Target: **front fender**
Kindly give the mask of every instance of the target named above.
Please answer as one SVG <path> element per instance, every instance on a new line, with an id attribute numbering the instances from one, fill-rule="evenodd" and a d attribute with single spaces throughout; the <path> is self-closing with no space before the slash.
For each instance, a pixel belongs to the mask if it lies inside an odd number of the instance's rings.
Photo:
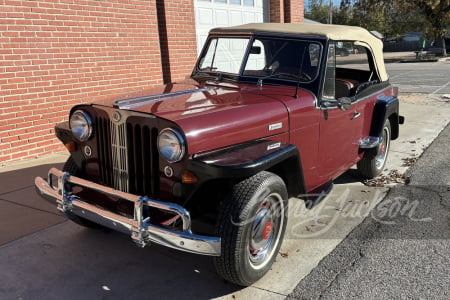
<path id="1" fill-rule="evenodd" d="M 67 144 L 72 142 L 76 145 L 78 145 L 78 142 L 74 136 L 70 128 L 68 120 L 64 122 L 58 123 L 55 127 L 55 134 L 58 139 L 66 146 Z M 78 146 L 74 148 L 76 149 L 71 150 L 70 154 L 73 159 L 73 160 L 77 166 L 80 170 L 84 170 L 85 164 L 85 160 L 80 148 Z"/>
<path id="2" fill-rule="evenodd" d="M 220 150 L 193 158 L 188 165 L 188 170 L 196 174 L 205 181 L 216 179 L 234 180 L 246 178 L 256 174 L 261 171 L 266 170 L 274 173 L 281 177 L 285 182 L 290 195 L 296 195 L 305 193 L 305 187 L 299 150 L 293 145 L 276 141 L 264 140 L 260 140 L 254 142 L 246 143 Z"/>

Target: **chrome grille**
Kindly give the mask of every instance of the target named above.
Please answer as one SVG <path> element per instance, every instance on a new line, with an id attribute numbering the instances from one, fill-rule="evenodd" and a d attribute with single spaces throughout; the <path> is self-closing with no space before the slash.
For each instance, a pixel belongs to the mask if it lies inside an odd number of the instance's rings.
<path id="1" fill-rule="evenodd" d="M 125 192 L 129 192 L 128 171 L 129 170 L 127 156 L 127 144 L 126 125 L 122 124 L 118 125 L 113 122 L 110 122 L 111 130 L 111 149 L 112 155 L 113 177 L 113 187 L 118 190 Z"/>
<path id="2" fill-rule="evenodd" d="M 156 142 L 158 131 L 155 125 L 155 119 L 147 115 L 143 116 L 135 115 L 130 112 L 123 113 L 122 121 L 113 121 L 112 117 L 113 109 L 107 109 L 103 108 L 96 111 L 95 125 L 96 139 L 98 150 L 99 177 L 100 183 L 118 190 L 130 193 L 155 197 L 159 197 L 159 160 Z"/>

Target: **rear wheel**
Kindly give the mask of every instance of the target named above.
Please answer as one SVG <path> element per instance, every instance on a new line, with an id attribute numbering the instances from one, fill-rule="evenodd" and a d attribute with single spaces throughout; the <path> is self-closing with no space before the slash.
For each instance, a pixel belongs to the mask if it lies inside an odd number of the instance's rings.
<path id="1" fill-rule="evenodd" d="M 273 264 L 282 242 L 286 228 L 287 218 L 287 192 L 283 180 L 275 174 L 264 171 L 242 181 L 234 186 L 230 195 L 225 201 L 216 226 L 217 235 L 221 237 L 222 241 L 221 256 L 214 258 L 214 264 L 219 275 L 233 283 L 244 286 L 250 285 L 265 275 Z"/>
<path id="2" fill-rule="evenodd" d="M 380 142 L 376 149 L 375 155 L 372 153 L 366 153 L 361 161 L 357 165 L 359 172 L 366 178 L 370 179 L 375 177 L 379 175 L 383 170 L 388 156 L 388 152 L 390 147 L 391 129 L 389 119 L 386 119 L 383 129 Z"/>
<path id="3" fill-rule="evenodd" d="M 91 221 L 78 216 L 70 212 L 65 212 L 65 214 L 69 219 L 77 224 L 85 227 L 97 229 L 101 229 L 105 227 Z M 67 172 L 71 175 L 82 178 L 84 177 L 81 170 L 79 168 L 72 157 L 71 155 L 66 162 L 63 167 L 63 172 Z"/>

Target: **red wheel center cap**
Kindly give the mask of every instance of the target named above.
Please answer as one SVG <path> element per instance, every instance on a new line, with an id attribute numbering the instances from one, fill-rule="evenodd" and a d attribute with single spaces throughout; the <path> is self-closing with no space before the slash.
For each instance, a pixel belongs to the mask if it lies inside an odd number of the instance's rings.
<path id="1" fill-rule="evenodd" d="M 384 154 L 385 150 L 385 146 L 386 147 L 384 143 L 381 145 L 381 150 L 380 148 L 381 151 L 380 152 Z"/>
<path id="2" fill-rule="evenodd" d="M 272 224 L 271 222 L 267 222 L 265 225 L 263 233 L 263 239 L 266 240 L 269 238 L 272 231 Z"/>

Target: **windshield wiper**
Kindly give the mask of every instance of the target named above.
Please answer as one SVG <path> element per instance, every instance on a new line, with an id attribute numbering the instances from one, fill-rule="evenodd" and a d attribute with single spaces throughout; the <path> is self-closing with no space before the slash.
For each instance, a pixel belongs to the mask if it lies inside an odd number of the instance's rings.
<path id="1" fill-rule="evenodd" d="M 307 73 L 301 72 L 297 75 L 298 74 L 286 73 L 275 73 L 258 79 L 258 85 L 261 86 L 263 85 L 263 80 L 265 80 L 271 78 L 282 76 L 297 80 L 298 81 L 304 80 L 305 81 L 309 81 L 312 79 Z"/>
<path id="2" fill-rule="evenodd" d="M 192 76 L 193 77 L 200 76 L 209 77 L 207 78 L 212 78 L 216 81 L 219 82 L 223 81 L 223 74 L 219 72 L 211 72 L 199 71 Z"/>
<path id="3" fill-rule="evenodd" d="M 240 90 L 240 87 L 232 84 L 229 84 L 225 82 L 216 82 L 206 81 L 203 83 L 207 86 L 211 86 L 220 87 L 230 88 Z"/>

